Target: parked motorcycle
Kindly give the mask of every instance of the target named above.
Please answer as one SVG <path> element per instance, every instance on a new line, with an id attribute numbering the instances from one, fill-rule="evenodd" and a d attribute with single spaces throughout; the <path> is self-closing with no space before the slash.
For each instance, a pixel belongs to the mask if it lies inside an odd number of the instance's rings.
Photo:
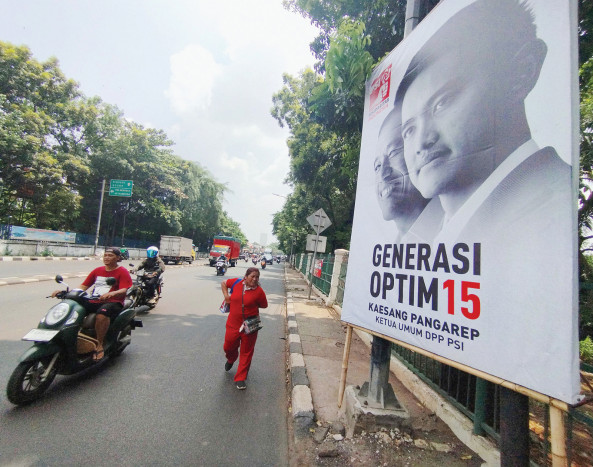
<path id="1" fill-rule="evenodd" d="M 93 358 L 98 342 L 95 338 L 95 323 L 96 313 L 87 311 L 86 305 L 91 297 L 81 289 L 71 289 L 64 283 L 67 289 L 56 296 L 62 300 L 57 304 L 51 307 L 36 329 L 30 331 L 21 339 L 35 343 L 20 357 L 18 365 L 10 377 L 7 387 L 7 397 L 10 402 L 17 405 L 27 404 L 39 399 L 49 387 L 57 374 L 70 375 L 83 370 L 97 363 Z M 131 342 L 131 332 L 137 327 L 142 327 L 142 322 L 136 318 L 137 309 L 133 308 L 130 300 L 126 299 L 123 310 L 115 319 L 111 320 L 103 345 L 106 357 L 115 357 L 121 354 Z M 107 278 L 107 285 L 115 284 L 115 278 Z M 55 279 L 57 283 L 63 283 L 62 277 L 58 274 Z"/>
<path id="2" fill-rule="evenodd" d="M 153 277 L 152 273 L 141 270 L 135 272 L 129 271 L 136 276 L 133 280 L 134 284 L 127 292 L 127 296 L 132 302 L 132 307 L 140 307 L 141 312 L 147 312 L 155 307 L 162 295 L 162 288 L 164 284 L 162 276 L 159 276 L 156 286 L 154 296 L 151 296 L 147 282 Z M 129 266 L 134 267 L 134 264 L 130 263 Z"/>
<path id="3" fill-rule="evenodd" d="M 264 259 L 263 258 L 260 264 L 262 269 L 265 269 L 267 264 L 267 261 Z"/>
<path id="4" fill-rule="evenodd" d="M 216 275 L 219 276 L 223 275 L 226 273 L 227 267 L 226 262 L 222 260 L 218 260 L 215 264 L 216 270 Z"/>

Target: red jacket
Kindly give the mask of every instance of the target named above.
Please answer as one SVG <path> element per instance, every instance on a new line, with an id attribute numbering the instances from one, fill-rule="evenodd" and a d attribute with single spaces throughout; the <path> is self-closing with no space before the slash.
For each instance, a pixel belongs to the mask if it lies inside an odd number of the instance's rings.
<path id="1" fill-rule="evenodd" d="M 244 282 L 242 280 L 234 286 L 230 302 L 230 311 L 227 319 L 226 326 L 237 329 L 241 327 L 243 321 L 242 308 L 242 299 L 245 318 L 258 315 L 259 313 L 259 308 L 268 308 L 268 303 L 265 293 L 259 284 L 256 289 L 248 290 L 243 294 L 244 288 Z M 231 287 L 236 280 L 236 278 L 227 279 L 226 284 L 230 292 Z"/>

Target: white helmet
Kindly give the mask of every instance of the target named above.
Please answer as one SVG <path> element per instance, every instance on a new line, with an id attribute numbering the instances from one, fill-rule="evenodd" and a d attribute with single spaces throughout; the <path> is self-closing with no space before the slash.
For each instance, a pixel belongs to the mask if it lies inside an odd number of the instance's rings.
<path id="1" fill-rule="evenodd" d="M 156 246 L 152 246 L 147 249 L 147 257 L 150 258 L 154 258 L 158 256 L 158 252 L 159 252 L 158 248 Z"/>

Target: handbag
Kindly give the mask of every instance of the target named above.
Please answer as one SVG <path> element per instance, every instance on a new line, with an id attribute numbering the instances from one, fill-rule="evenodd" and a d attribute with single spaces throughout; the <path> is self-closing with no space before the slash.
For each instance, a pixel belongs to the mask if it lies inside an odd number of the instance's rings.
<path id="1" fill-rule="evenodd" d="M 230 311 L 230 304 L 226 303 L 224 299 L 219 309 L 220 312 L 224 314 L 225 313 L 229 313 Z M 241 279 L 237 279 L 232 285 L 230 289 L 230 293 L 232 296 L 232 294 L 234 287 Z"/>
<path id="2" fill-rule="evenodd" d="M 244 311 L 244 303 L 243 299 L 245 291 L 245 288 L 243 288 L 242 301 L 242 309 L 243 323 L 238 332 L 242 332 L 246 334 L 251 334 L 258 331 L 262 328 L 261 320 L 259 315 L 247 318 L 245 318 Z"/>

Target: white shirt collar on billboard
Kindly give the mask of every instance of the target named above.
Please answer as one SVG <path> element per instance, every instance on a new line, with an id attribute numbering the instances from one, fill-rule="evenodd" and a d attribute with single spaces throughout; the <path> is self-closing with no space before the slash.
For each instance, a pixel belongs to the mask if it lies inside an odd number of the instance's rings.
<path id="1" fill-rule="evenodd" d="M 460 233 L 477 210 L 497 186 L 519 165 L 531 155 L 540 149 L 533 139 L 529 139 L 509 155 L 492 173 L 461 207 L 454 215 L 449 218 L 445 216 L 442 229 L 435 239 L 434 244 L 454 242 Z"/>
<path id="2" fill-rule="evenodd" d="M 431 244 L 442 225 L 444 213 L 439 199 L 436 197 L 429 202 L 413 224 L 404 236 L 403 234 L 402 243 L 427 243 Z"/>

